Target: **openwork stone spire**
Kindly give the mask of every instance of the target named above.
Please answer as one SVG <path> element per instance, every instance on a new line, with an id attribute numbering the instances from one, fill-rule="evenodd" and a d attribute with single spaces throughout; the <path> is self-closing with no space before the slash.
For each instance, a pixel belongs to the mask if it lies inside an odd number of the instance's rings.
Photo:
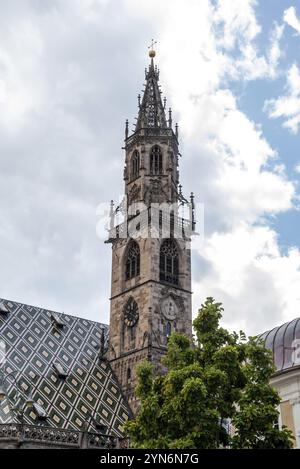
<path id="1" fill-rule="evenodd" d="M 159 88 L 159 72 L 157 68 L 154 64 L 155 51 L 152 48 L 149 53 L 151 60 L 149 67 L 146 71 L 146 84 L 142 101 L 139 107 L 139 112 L 137 121 L 135 131 L 146 128 L 160 128 L 165 129 L 168 127 L 163 103 L 161 97 L 161 92 Z"/>

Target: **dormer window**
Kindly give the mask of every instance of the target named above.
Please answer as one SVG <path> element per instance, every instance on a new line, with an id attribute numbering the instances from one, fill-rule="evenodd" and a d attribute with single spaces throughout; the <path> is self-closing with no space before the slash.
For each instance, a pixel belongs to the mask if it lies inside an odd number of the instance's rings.
<path id="1" fill-rule="evenodd" d="M 97 419 L 96 415 L 91 413 L 90 416 L 91 421 L 92 423 L 99 432 L 104 434 L 107 432 L 107 428 L 108 428 L 102 421 Z"/>
<path id="2" fill-rule="evenodd" d="M 34 412 L 40 421 L 41 420 L 45 420 L 49 417 L 48 416 L 46 412 L 43 407 L 39 404 L 34 402 L 32 407 Z"/>
<path id="3" fill-rule="evenodd" d="M 51 320 L 54 326 L 61 329 L 63 328 L 65 324 L 61 319 L 58 314 L 57 314 L 53 312 L 51 314 Z"/>
<path id="4" fill-rule="evenodd" d="M 66 379 L 68 377 L 68 373 L 59 362 L 54 362 L 53 365 L 52 365 L 57 375 L 60 379 Z"/>
<path id="5" fill-rule="evenodd" d="M 0 314 L 2 315 L 6 315 L 10 312 L 9 311 L 5 304 L 3 303 L 5 302 L 1 302 L 0 305 Z"/>

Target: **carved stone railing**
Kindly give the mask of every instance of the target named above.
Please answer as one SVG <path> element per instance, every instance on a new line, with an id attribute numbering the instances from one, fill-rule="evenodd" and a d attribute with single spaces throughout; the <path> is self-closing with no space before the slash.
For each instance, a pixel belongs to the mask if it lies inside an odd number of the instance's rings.
<path id="1" fill-rule="evenodd" d="M 105 448 L 109 449 L 116 448 L 118 444 L 118 439 L 114 437 L 110 436 L 103 435 L 95 433 L 87 433 L 87 444 L 88 448 Z"/>
<path id="2" fill-rule="evenodd" d="M 21 433 L 21 425 L 17 424 L 1 424 L 0 427 L 0 439 L 16 439 L 20 437 Z"/>
<path id="3" fill-rule="evenodd" d="M 158 209 L 151 207 L 136 215 L 132 216 L 108 231 L 108 242 L 113 242 L 114 239 L 127 239 L 130 235 L 129 230 L 130 224 L 133 228 L 136 221 L 139 229 L 138 230 L 142 237 L 151 237 L 155 232 L 157 237 L 169 237 L 169 235 L 179 238 L 187 239 L 191 237 L 194 231 L 193 221 L 164 212 Z M 134 231 L 138 231 L 135 228 Z"/>
<path id="4" fill-rule="evenodd" d="M 121 438 L 123 439 L 119 439 L 119 449 L 129 449 L 130 447 L 130 442 L 129 438 Z"/>
<path id="5" fill-rule="evenodd" d="M 131 136 L 127 138 L 126 142 L 127 144 L 129 143 L 137 137 L 145 137 L 143 136 L 152 137 L 166 137 L 170 138 L 171 137 L 175 137 L 175 135 L 172 129 L 171 128 L 153 127 L 144 127 L 146 128 L 141 128 L 135 131 Z M 177 138 L 176 136 L 176 140 L 177 142 Z"/>
<path id="6" fill-rule="evenodd" d="M 148 127 L 148 128 L 142 129 L 140 129 L 144 131 L 144 135 L 149 136 L 153 136 L 157 137 L 160 136 L 164 136 L 173 137 L 174 135 L 173 130 L 170 128 L 166 128 L 152 127 L 154 128 Z"/>
<path id="7" fill-rule="evenodd" d="M 36 441 L 60 445 L 75 446 L 79 446 L 80 438 L 80 432 L 55 428 L 39 426 L 35 426 L 25 425 L 23 431 L 23 441 Z"/>
<path id="8" fill-rule="evenodd" d="M 0 448 L 10 444 L 14 444 L 19 447 L 25 445 L 30 446 L 30 445 L 34 446 L 66 448 L 105 448 L 109 449 L 119 447 L 119 439 L 113 436 L 96 433 L 75 431 L 77 430 L 60 429 L 53 427 L 10 423 L 8 424 L 0 424 Z"/>

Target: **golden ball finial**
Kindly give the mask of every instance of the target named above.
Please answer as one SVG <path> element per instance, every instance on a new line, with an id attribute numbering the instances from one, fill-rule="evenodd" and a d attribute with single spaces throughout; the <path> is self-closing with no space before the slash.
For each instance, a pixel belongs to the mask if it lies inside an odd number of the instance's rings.
<path id="1" fill-rule="evenodd" d="M 148 47 L 149 51 L 149 56 L 152 60 L 155 57 L 156 53 L 154 49 L 154 47 L 156 43 L 157 42 L 152 39 L 151 42 L 150 46 Z"/>

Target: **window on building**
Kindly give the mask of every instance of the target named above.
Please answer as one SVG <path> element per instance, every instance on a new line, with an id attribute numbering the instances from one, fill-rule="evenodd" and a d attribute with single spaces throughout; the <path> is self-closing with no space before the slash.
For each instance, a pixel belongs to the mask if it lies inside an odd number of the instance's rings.
<path id="1" fill-rule="evenodd" d="M 296 433 L 294 417 L 293 408 L 289 400 L 285 400 L 287 401 L 282 401 L 280 404 L 280 408 L 281 420 L 282 426 L 286 426 L 292 432 L 294 439 L 295 437 L 294 445 L 296 445 Z"/>
<path id="2" fill-rule="evenodd" d="M 140 164 L 140 156 L 138 151 L 136 149 L 133 153 L 131 161 L 131 179 L 134 179 L 138 177 L 139 176 Z"/>
<path id="3" fill-rule="evenodd" d="M 127 381 L 130 381 L 131 377 L 131 370 L 129 367 L 127 370 Z"/>
<path id="4" fill-rule="evenodd" d="M 172 331 L 172 327 L 170 322 L 167 322 L 166 325 L 166 337 L 169 338 L 171 334 Z"/>
<path id="5" fill-rule="evenodd" d="M 164 282 L 170 283 L 178 286 L 179 276 L 179 260 L 178 251 L 174 239 L 166 239 L 162 244 L 160 250 L 160 280 Z"/>
<path id="6" fill-rule="evenodd" d="M 150 173 L 154 175 L 162 174 L 163 170 L 162 165 L 162 154 L 161 150 L 159 146 L 155 145 L 152 149 L 150 155 Z"/>
<path id="7" fill-rule="evenodd" d="M 131 241 L 128 249 L 126 258 L 125 267 L 125 279 L 128 280 L 139 275 L 140 273 L 140 251 L 139 246 L 136 241 Z"/>

